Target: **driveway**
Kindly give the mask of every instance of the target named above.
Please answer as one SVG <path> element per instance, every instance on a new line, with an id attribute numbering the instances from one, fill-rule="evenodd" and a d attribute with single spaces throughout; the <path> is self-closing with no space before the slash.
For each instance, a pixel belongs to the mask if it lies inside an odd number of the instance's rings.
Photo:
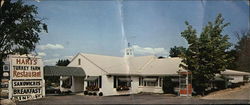
<path id="1" fill-rule="evenodd" d="M 23 102 L 19 102 L 17 105 L 64 105 L 68 104 L 66 105 L 72 104 L 70 105 L 77 104 L 248 104 L 250 101 L 248 100 L 209 100 L 192 97 L 175 97 L 167 95 L 159 94 L 136 94 L 138 95 L 122 96 L 110 96 L 106 97 L 92 96 L 74 95 L 62 96 L 48 96 L 42 99 L 35 100 L 31 101 Z"/>
<path id="2" fill-rule="evenodd" d="M 210 94 L 202 98 L 203 99 L 217 99 L 221 100 L 222 99 L 233 100 L 237 99 L 238 100 L 250 100 L 250 83 L 249 83 L 245 85 L 234 89 L 227 89 L 223 90 L 213 93 Z"/>

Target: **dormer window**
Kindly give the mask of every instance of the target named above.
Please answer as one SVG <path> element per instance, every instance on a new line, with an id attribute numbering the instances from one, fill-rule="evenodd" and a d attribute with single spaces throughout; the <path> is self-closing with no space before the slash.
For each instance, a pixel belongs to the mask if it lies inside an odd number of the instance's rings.
<path id="1" fill-rule="evenodd" d="M 81 59 L 78 59 L 78 65 L 81 65 Z"/>

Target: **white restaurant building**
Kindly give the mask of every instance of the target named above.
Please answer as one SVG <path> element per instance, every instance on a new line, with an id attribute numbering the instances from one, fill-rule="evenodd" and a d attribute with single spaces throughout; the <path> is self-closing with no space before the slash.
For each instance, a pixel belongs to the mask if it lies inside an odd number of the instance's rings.
<path id="1" fill-rule="evenodd" d="M 80 53 L 75 56 L 67 67 L 80 67 L 84 70 L 86 75 L 85 80 L 81 80 L 80 82 L 84 83 L 84 85 L 78 85 L 78 90 L 73 89 L 70 91 L 75 92 L 80 91 L 79 88 L 83 90 L 94 91 L 98 93 L 102 92 L 104 96 L 114 95 L 133 94 L 143 92 L 163 93 L 162 88 L 163 80 L 163 76 L 178 76 L 178 71 L 180 70 L 179 65 L 181 62 L 181 58 L 167 58 L 152 56 L 144 56 L 134 57 L 132 48 L 126 48 L 124 57 L 107 56 L 101 55 L 90 54 Z M 80 80 L 73 80 L 74 85 L 78 83 L 74 83 L 74 81 L 78 81 Z"/>

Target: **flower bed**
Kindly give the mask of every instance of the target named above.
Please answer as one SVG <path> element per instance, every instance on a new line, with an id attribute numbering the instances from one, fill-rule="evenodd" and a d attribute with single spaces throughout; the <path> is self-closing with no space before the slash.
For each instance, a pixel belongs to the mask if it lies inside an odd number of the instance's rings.
<path id="1" fill-rule="evenodd" d="M 85 90 L 90 91 L 99 91 L 99 90 L 98 86 L 89 86 L 85 88 L 87 89 Z"/>
<path id="2" fill-rule="evenodd" d="M 125 91 L 129 90 L 129 87 L 125 86 L 119 86 L 115 89 L 118 91 Z"/>

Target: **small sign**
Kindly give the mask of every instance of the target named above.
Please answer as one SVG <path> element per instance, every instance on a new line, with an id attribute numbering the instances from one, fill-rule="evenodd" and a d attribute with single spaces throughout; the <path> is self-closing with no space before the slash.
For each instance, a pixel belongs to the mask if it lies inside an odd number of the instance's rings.
<path id="1" fill-rule="evenodd" d="M 1 79 L 1 81 L 2 83 L 7 82 L 8 84 L 9 80 L 10 79 Z"/>
<path id="2" fill-rule="evenodd" d="M 9 72 L 3 72 L 3 76 L 8 77 L 9 77 Z"/>
<path id="3" fill-rule="evenodd" d="M 9 71 L 9 66 L 10 65 L 7 64 L 3 65 L 3 71 Z"/>
<path id="4" fill-rule="evenodd" d="M 42 89 L 40 88 L 15 88 L 13 89 L 13 93 L 14 97 L 16 95 L 24 95 L 37 94 L 42 94 Z"/>
<path id="5" fill-rule="evenodd" d="M 40 81 L 38 80 L 34 80 L 32 81 L 13 81 L 13 82 L 12 86 L 15 87 L 41 87 L 42 85 L 41 86 L 42 82 L 40 79 Z"/>
<path id="6" fill-rule="evenodd" d="M 1 88 L 8 88 L 8 84 L 4 83 L 1 83 Z"/>
<path id="7" fill-rule="evenodd" d="M 34 95 L 21 95 L 12 97 L 15 99 L 18 99 L 20 101 L 25 101 L 35 99 L 42 98 L 42 95 L 41 94 L 38 94 Z"/>

